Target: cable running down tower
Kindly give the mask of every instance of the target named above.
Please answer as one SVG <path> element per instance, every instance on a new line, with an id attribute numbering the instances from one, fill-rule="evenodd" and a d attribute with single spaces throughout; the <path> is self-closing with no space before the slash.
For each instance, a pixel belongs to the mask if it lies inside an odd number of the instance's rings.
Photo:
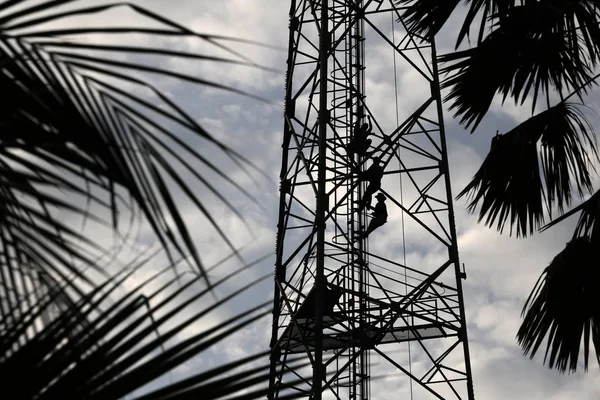
<path id="1" fill-rule="evenodd" d="M 347 399 L 358 400 L 399 398 L 414 399 L 461 399 L 474 400 L 461 280 L 467 277 L 459 263 L 437 66 L 435 62 L 435 44 L 407 32 L 401 18 L 402 10 L 391 0 L 291 0 L 280 196 L 276 254 L 269 399 L 278 399 L 299 393 L 310 399 Z"/>

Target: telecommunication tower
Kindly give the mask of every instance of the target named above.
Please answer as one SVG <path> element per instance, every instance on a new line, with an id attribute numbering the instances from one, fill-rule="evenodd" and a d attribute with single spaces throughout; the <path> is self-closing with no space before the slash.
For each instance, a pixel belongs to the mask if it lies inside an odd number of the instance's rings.
<path id="1" fill-rule="evenodd" d="M 400 398 L 411 399 L 474 399 L 461 279 L 467 278 L 459 262 L 436 58 L 435 44 L 408 32 L 401 19 L 402 9 L 392 0 L 291 0 L 280 196 L 276 257 L 269 399 L 278 399 L 299 394 L 311 399 L 347 399 L 358 400 Z M 369 234 L 364 233 L 373 220 L 367 197 L 387 205 L 387 222 L 376 209 L 378 227 Z M 377 157 L 384 172 L 378 178 L 369 172 Z"/>

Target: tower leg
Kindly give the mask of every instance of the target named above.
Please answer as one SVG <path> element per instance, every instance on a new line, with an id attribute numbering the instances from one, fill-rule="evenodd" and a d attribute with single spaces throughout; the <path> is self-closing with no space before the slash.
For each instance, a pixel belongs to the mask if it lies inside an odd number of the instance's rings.
<path id="1" fill-rule="evenodd" d="M 290 35 L 287 71 L 280 204 L 276 250 L 275 287 L 271 349 L 270 400 L 299 392 L 312 399 L 331 398 L 364 400 L 389 398 L 390 390 L 397 397 L 413 395 L 419 399 L 474 399 L 450 180 L 434 44 L 411 35 L 398 20 L 401 14 L 392 0 L 369 1 L 292 0 L 290 10 Z M 371 150 L 380 157 L 385 170 L 380 190 L 387 198 L 388 221 L 362 240 L 353 241 L 355 234 L 368 226 L 372 218 L 364 211 L 356 212 L 357 203 L 364 195 L 366 184 L 358 179 L 358 173 L 372 166 L 371 157 L 347 152 L 358 122 L 368 117 L 372 120 Z M 387 94 L 385 99 L 366 96 L 370 87 Z M 403 89 L 408 85 L 420 88 L 409 92 Z M 387 89 L 397 87 L 396 95 Z"/>

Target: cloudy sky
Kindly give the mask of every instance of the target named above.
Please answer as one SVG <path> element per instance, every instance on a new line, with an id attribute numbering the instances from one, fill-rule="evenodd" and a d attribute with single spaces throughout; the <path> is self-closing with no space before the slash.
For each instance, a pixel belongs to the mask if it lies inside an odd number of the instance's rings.
<path id="1" fill-rule="evenodd" d="M 267 174 L 270 180 L 257 173 L 245 174 L 217 155 L 214 162 L 223 162 L 223 168 L 259 201 L 261 208 L 229 186 L 226 191 L 251 228 L 250 234 L 241 221 L 208 194 L 202 196 L 237 246 L 247 246 L 243 255 L 248 261 L 273 251 L 278 200 L 277 179 L 281 154 L 283 85 L 287 43 L 288 3 L 282 0 L 169 0 L 144 0 L 139 3 L 198 32 L 248 39 L 269 44 L 274 48 L 221 41 L 259 64 L 279 70 L 275 71 L 211 62 L 195 62 L 181 59 L 163 60 L 163 67 L 231 86 L 267 99 L 269 103 L 215 89 L 160 80 L 156 81 L 207 130 L 252 161 Z M 520 322 L 520 310 L 539 275 L 558 251 L 562 249 L 572 233 L 572 221 L 556 229 L 524 240 L 501 235 L 478 224 L 475 218 L 465 212 L 465 201 L 457 201 L 455 205 L 461 262 L 466 265 L 468 279 L 464 282 L 465 300 L 476 398 L 489 400 L 520 399 L 600 399 L 600 379 L 597 365 L 593 364 L 589 374 L 561 375 L 544 367 L 539 356 L 532 361 L 522 355 L 514 339 Z M 525 116 L 528 111 L 496 104 L 473 136 L 465 131 L 445 113 L 453 193 L 463 188 L 485 157 L 491 138 L 496 131 L 505 132 Z M 225 358 L 229 359 L 268 347 L 270 325 L 266 319 L 264 324 L 254 327 L 194 362 L 201 368 Z M 206 221 L 182 199 L 184 214 L 207 264 L 215 262 L 227 254 L 227 248 L 205 227 Z M 382 70 L 380 79 L 367 82 L 367 94 L 378 106 L 393 101 L 384 83 L 387 78 Z M 128 23 L 140 20 L 127 9 L 121 8 L 99 16 L 90 17 L 88 23 L 103 25 L 106 21 Z M 172 44 L 181 49 L 220 56 L 226 53 L 196 38 Z M 411 93 L 419 92 L 418 82 L 409 76 L 400 76 L 403 106 L 410 107 Z M 252 301 L 268 300 L 272 292 L 270 281 L 250 293 Z M 456 23 L 452 20 L 439 43 L 441 53 L 450 48 Z M 256 276 L 272 271 L 273 259 L 269 258 L 251 273 Z M 210 152 L 210 145 L 197 142 L 198 149 Z M 367 58 L 366 65 L 375 68 L 376 60 Z M 406 383 L 398 383 L 397 389 L 404 392 Z M 82 3 L 93 4 L 98 2 L 90 0 Z M 394 390 L 394 385 L 388 383 L 389 390 Z M 588 104 L 597 104 L 592 97 Z M 136 38 L 140 43 L 148 39 Z"/>

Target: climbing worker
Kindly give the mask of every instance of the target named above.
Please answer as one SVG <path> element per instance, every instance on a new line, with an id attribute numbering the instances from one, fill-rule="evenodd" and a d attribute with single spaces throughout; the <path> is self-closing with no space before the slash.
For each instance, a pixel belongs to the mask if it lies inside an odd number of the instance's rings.
<path id="1" fill-rule="evenodd" d="M 323 316 L 332 317 L 334 308 L 338 303 L 342 293 L 341 289 L 332 285 L 327 285 L 325 289 L 323 302 Z M 296 318 L 315 318 L 316 302 L 316 287 L 313 287 L 307 295 L 296 314 Z"/>
<path id="2" fill-rule="evenodd" d="M 354 132 L 353 136 L 348 145 L 347 152 L 349 157 L 353 157 L 354 153 L 364 157 L 367 156 L 367 151 L 373 141 L 367 137 L 372 133 L 372 125 L 371 121 L 370 116 L 367 115 L 368 123 L 360 124 L 360 119 L 355 122 L 354 128 Z"/>
<path id="3" fill-rule="evenodd" d="M 368 181 L 369 183 L 364 193 L 362 199 L 358 203 L 358 207 L 356 211 L 360 213 L 365 207 L 370 206 L 373 194 L 378 191 L 381 187 L 381 180 L 384 173 L 384 169 L 381 165 L 380 158 L 378 157 L 373 157 L 372 161 L 372 165 L 364 172 L 360 173 L 358 179 L 361 181 Z"/>
<path id="4" fill-rule="evenodd" d="M 365 233 L 359 232 L 357 234 L 357 239 L 363 239 L 368 237 L 374 230 L 383 225 L 387 222 L 387 218 L 388 216 L 387 212 L 387 208 L 385 204 L 386 197 L 383 193 L 379 193 L 376 197 L 378 201 L 373 210 L 372 219 L 369 224 L 367 229 Z"/>

